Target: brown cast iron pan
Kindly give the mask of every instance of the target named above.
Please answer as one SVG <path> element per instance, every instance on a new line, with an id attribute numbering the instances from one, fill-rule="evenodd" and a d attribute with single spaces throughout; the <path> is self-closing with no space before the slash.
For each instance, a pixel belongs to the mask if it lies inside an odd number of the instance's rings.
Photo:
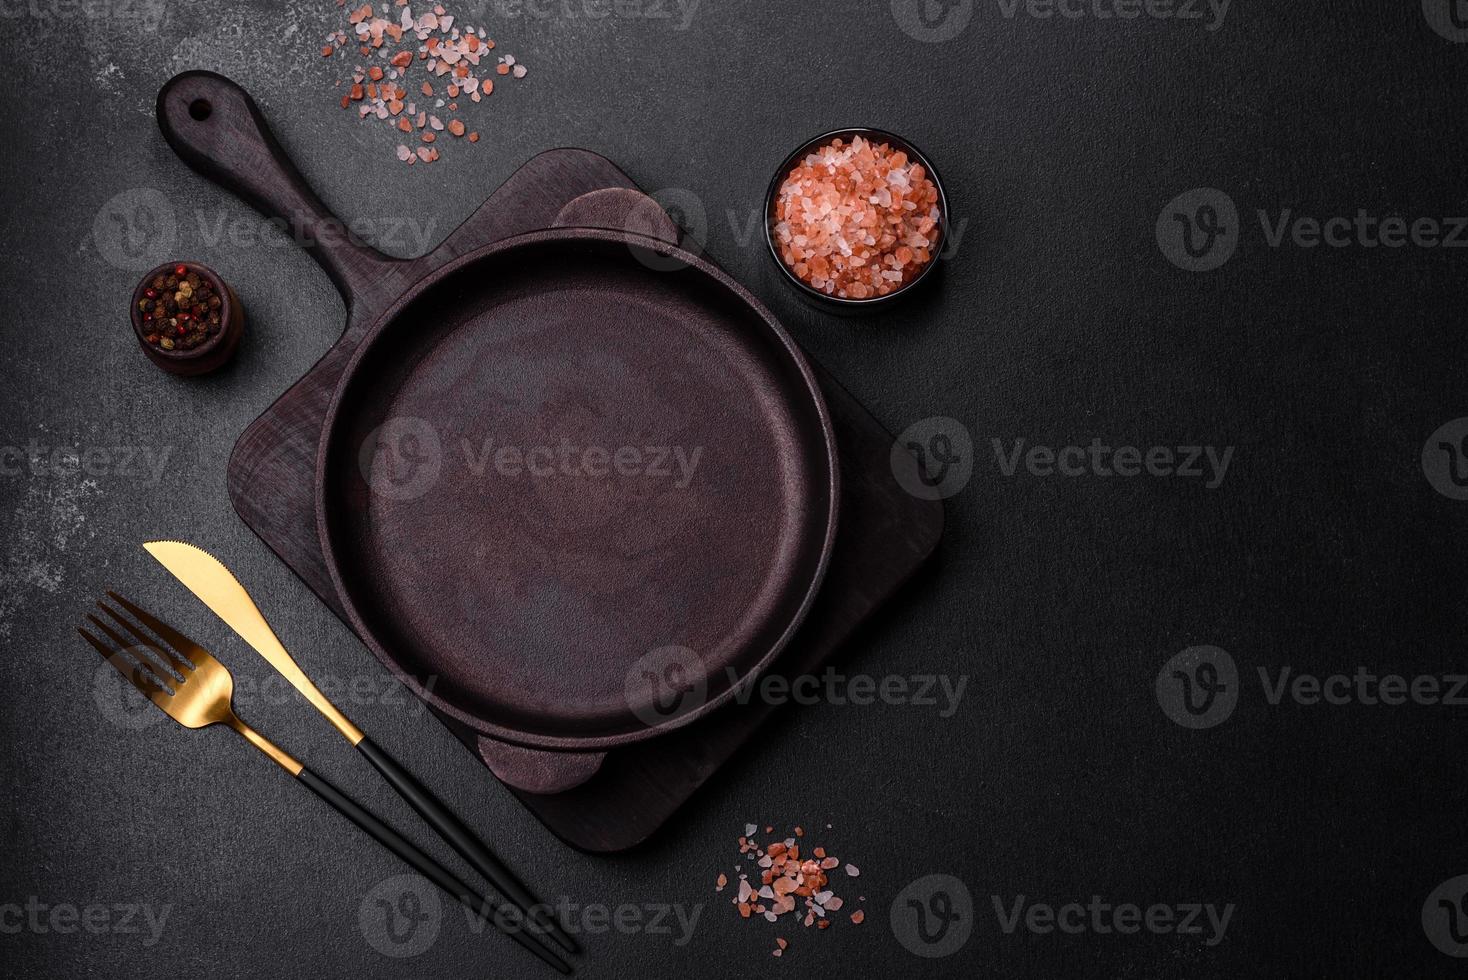
<path id="1" fill-rule="evenodd" d="M 462 256 L 413 283 L 367 331 L 329 405 L 317 465 L 318 527 L 334 584 L 358 636 L 423 700 L 480 733 L 531 751 L 536 763 L 587 777 L 607 748 L 655 736 L 719 708 L 771 663 L 804 618 L 824 575 L 835 534 L 838 498 L 836 449 L 830 418 L 811 369 L 784 329 L 749 293 L 712 265 L 674 246 L 625 229 L 559 228 L 523 235 Z M 327 223 L 330 213 L 289 168 L 249 96 L 220 77 L 192 72 L 171 82 L 158 99 L 164 132 L 184 160 L 270 213 L 290 205 L 307 211 L 294 225 Z M 352 263 L 392 261 L 348 240 L 318 242 L 322 261 L 351 303 Z M 230 167 L 218 158 L 251 134 L 271 152 L 248 147 L 251 165 Z M 267 156 L 277 157 L 284 194 L 257 170 Z M 506 754 L 522 769 L 526 760 L 517 747 Z"/>

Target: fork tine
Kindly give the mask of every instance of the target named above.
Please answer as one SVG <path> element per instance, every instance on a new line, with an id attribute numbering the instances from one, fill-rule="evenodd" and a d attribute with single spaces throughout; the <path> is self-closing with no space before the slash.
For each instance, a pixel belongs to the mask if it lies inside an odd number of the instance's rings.
<path id="1" fill-rule="evenodd" d="M 135 665 L 128 661 L 121 650 L 113 650 L 85 629 L 78 627 L 77 631 L 85 639 L 102 655 L 103 659 L 113 666 L 128 682 L 157 705 L 166 711 L 165 701 L 169 696 L 166 691 L 155 685 L 152 680 Z M 106 627 L 98 622 L 98 626 L 106 632 Z"/>
<path id="2" fill-rule="evenodd" d="M 163 688 L 176 689 L 181 682 L 154 661 L 140 652 L 139 646 L 157 653 L 156 646 L 139 634 L 139 642 L 131 642 L 116 632 L 103 621 L 95 616 L 90 614 L 85 618 L 113 642 L 113 655 L 119 657 L 131 657 L 140 667 L 149 671 L 153 678 L 150 683 L 155 684 L 166 696 L 169 692 Z M 113 665 L 122 668 L 115 660 Z"/>
<path id="3" fill-rule="evenodd" d="M 189 669 L 193 669 L 199 660 L 213 659 L 202 646 L 158 619 L 114 591 L 108 591 L 107 596 L 123 607 L 172 648 L 172 652 L 184 660 Z"/>
<path id="4" fill-rule="evenodd" d="M 110 617 L 135 637 L 170 668 L 186 680 L 189 672 L 194 669 L 193 664 L 174 654 L 178 652 L 161 645 L 153 638 L 146 635 L 131 621 L 100 600 L 96 605 Z"/>

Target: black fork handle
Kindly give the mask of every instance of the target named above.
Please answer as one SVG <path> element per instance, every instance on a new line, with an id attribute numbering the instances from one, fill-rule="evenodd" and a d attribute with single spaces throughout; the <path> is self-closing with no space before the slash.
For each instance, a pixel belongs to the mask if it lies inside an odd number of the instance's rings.
<path id="1" fill-rule="evenodd" d="M 490 923 L 499 931 L 532 952 L 546 963 L 566 975 L 572 974 L 571 967 L 552 950 L 544 946 L 521 925 L 514 925 L 521 919 L 514 909 L 477 894 L 450 872 L 386 824 L 310 769 L 304 767 L 295 778 L 422 875 Z"/>
<path id="2" fill-rule="evenodd" d="M 576 954 L 580 949 L 549 913 L 546 908 L 457 816 L 389 754 L 365 736 L 356 746 L 400 796 L 458 853 L 531 921 L 541 933 L 550 937 L 567 953 Z"/>

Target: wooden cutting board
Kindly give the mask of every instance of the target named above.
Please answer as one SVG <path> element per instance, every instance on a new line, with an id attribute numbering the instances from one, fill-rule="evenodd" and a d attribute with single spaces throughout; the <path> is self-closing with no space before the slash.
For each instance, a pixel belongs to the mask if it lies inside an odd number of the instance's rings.
<path id="1" fill-rule="evenodd" d="M 229 495 L 238 514 L 335 613 L 342 615 L 318 541 L 313 488 L 317 448 L 328 403 L 342 372 L 366 330 L 405 286 L 461 255 L 512 236 L 556 226 L 630 229 L 675 241 L 677 229 L 656 204 L 610 161 L 586 150 L 560 149 L 540 154 L 514 173 L 472 216 L 427 256 L 396 263 L 372 288 L 349 290 L 347 325 L 341 337 L 322 359 L 249 427 L 238 440 L 228 466 Z M 890 598 L 935 550 L 944 525 L 941 504 L 912 497 L 899 486 L 889 460 L 894 437 L 818 365 L 814 365 L 835 424 L 841 462 L 842 495 L 840 529 L 827 578 L 805 624 L 771 671 L 790 677 L 819 670 L 844 640 Z M 586 783 L 561 793 L 539 794 L 508 787 L 561 840 L 590 852 L 620 851 L 644 841 L 747 741 L 774 708 L 752 701 L 730 704 L 694 724 L 651 740 L 612 750 L 598 772 Z M 502 744 L 482 742 L 479 735 L 454 719 L 438 716 L 483 762 L 503 768 L 507 762 Z"/>

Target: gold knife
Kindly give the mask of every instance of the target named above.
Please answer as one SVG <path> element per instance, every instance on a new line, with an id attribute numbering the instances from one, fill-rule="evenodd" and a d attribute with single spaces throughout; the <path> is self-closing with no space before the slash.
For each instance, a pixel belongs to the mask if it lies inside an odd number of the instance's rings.
<path id="1" fill-rule="evenodd" d="M 356 747 L 366 736 L 328 700 L 305 674 L 282 644 L 246 590 L 231 572 L 214 556 L 190 544 L 172 541 L 156 541 L 143 544 L 145 549 L 275 668 L 284 677 Z"/>
<path id="2" fill-rule="evenodd" d="M 456 815 L 381 747 L 368 738 L 325 697 L 286 650 L 242 584 L 217 558 L 196 546 L 176 541 L 146 542 L 143 547 L 175 577 L 261 655 L 305 697 L 359 751 L 436 832 L 532 921 L 531 933 L 543 942 L 546 934 L 568 953 L 579 953 L 579 947 L 559 927 L 546 908 Z"/>

